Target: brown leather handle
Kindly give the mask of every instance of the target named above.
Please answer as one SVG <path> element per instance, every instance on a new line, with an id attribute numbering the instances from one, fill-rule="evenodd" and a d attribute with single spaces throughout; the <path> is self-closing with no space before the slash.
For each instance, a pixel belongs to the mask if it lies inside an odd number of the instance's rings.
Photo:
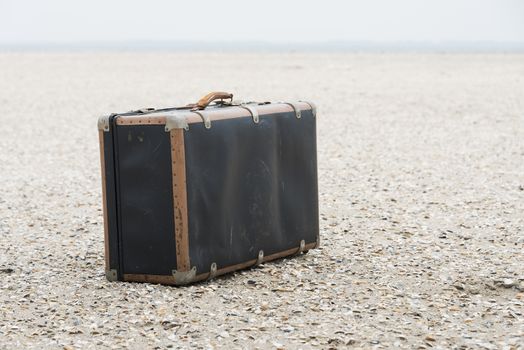
<path id="1" fill-rule="evenodd" d="M 205 109 L 212 101 L 220 99 L 230 99 L 232 102 L 233 96 L 233 94 L 225 92 L 211 92 L 203 97 L 197 102 L 196 107 L 196 108 L 201 109 Z"/>

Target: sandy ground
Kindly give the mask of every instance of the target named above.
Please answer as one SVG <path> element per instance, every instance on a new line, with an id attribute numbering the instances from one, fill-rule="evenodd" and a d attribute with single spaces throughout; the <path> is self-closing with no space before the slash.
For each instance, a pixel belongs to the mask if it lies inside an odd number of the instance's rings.
<path id="1" fill-rule="evenodd" d="M 285 54 L 25 54 L 0 54 L 0 348 L 164 348 L 168 347 L 235 348 L 416 348 L 487 348 L 520 349 L 524 343 L 524 55 Z M 150 106 L 160 107 L 185 104 L 212 90 L 228 90 L 247 100 L 312 100 L 318 104 L 318 150 L 322 248 L 297 259 L 285 260 L 187 288 L 107 282 L 104 276 L 100 170 L 96 122 L 98 115 Z"/>

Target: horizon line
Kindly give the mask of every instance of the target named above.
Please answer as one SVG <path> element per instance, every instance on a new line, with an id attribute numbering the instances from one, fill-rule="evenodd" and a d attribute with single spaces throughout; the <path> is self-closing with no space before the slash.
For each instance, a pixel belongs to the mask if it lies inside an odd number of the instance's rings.
<path id="1" fill-rule="evenodd" d="M 88 40 L 73 42 L 66 41 L 58 42 L 48 41 L 44 42 L 4 43 L 0 42 L 0 52 L 11 51 L 141 51 L 149 50 L 158 51 L 208 52 L 213 51 L 246 51 L 250 52 L 265 51 L 303 51 L 320 52 L 324 51 L 331 52 L 380 52 L 384 51 L 397 52 L 519 52 L 524 52 L 524 42 L 512 41 L 452 41 L 448 40 L 436 41 L 412 41 L 408 40 L 396 41 L 345 41 L 339 40 L 306 42 L 298 41 L 281 42 L 269 41 L 202 41 L 196 40 L 188 41 L 136 40 L 129 41 L 123 40 L 105 41 Z"/>

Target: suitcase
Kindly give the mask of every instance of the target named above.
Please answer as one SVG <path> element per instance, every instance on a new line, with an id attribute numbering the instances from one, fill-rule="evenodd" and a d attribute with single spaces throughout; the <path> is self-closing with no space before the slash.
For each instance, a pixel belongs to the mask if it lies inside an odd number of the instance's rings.
<path id="1" fill-rule="evenodd" d="M 304 253 L 319 246 L 319 224 L 316 143 L 316 108 L 311 102 L 248 103 L 236 102 L 230 93 L 214 92 L 205 96 L 196 103 L 182 107 L 155 109 L 149 108 L 101 117 L 98 121 L 103 190 L 106 278 L 110 280 L 181 285 L 203 280 L 279 258 Z"/>

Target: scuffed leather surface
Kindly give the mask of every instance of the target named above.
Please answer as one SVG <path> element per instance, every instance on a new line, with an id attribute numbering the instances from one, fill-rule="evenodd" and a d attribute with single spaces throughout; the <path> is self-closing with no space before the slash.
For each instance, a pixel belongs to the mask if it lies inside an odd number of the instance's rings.
<path id="1" fill-rule="evenodd" d="M 146 274 L 169 275 L 176 266 L 176 256 L 174 234 L 174 221 L 170 138 L 163 125 L 138 125 L 136 126 L 120 126 L 116 128 L 117 134 L 118 191 L 120 239 L 123 267 L 123 273 L 134 274 Z"/>
<path id="2" fill-rule="evenodd" d="M 310 110 L 302 111 L 302 118 L 298 120 L 293 112 L 261 116 L 259 124 L 254 124 L 250 117 L 213 121 L 211 129 L 207 129 L 200 123 L 190 125 L 190 130 L 185 132 L 186 168 L 188 200 L 190 264 L 197 267 L 197 273 L 208 272 L 213 261 L 221 268 L 245 262 L 257 258 L 259 250 L 263 250 L 265 256 L 293 248 L 298 248 L 301 240 L 311 243 L 316 241 L 319 228 L 318 215 L 318 199 L 315 119 Z"/>

